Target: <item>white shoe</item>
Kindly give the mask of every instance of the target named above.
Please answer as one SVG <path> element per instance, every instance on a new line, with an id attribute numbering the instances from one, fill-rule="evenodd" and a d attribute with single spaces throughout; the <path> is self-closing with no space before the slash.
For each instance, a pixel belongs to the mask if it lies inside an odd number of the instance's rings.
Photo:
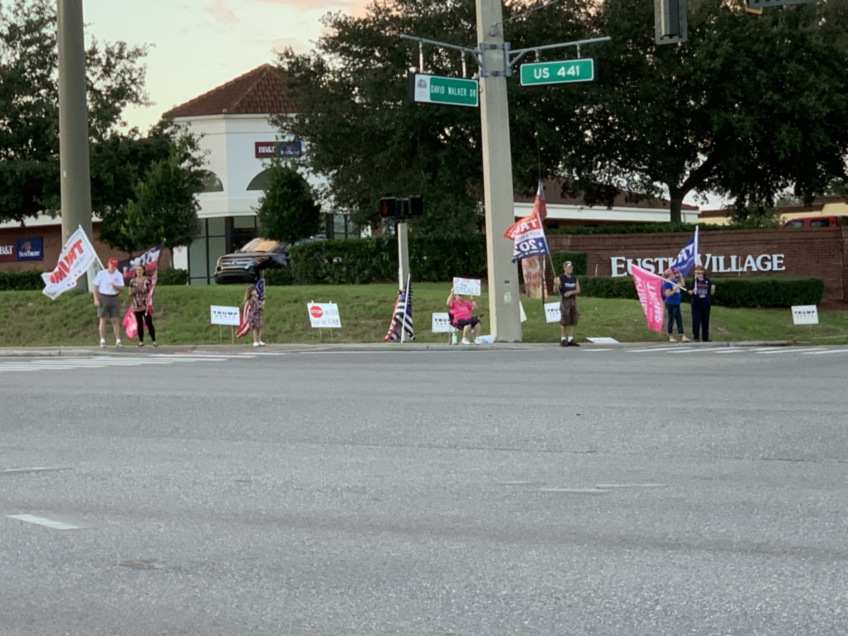
<path id="1" fill-rule="evenodd" d="M 254 342 L 252 346 L 254 347 L 258 347 L 261 346 L 260 342 Z"/>
<path id="2" fill-rule="evenodd" d="M 120 339 L 116 339 L 116 343 L 115 346 L 119 348 L 122 348 L 123 346 Z"/>
<path id="3" fill-rule="evenodd" d="M 100 339 L 100 348 L 106 348 L 106 343 L 105 339 Z"/>
<path id="4" fill-rule="evenodd" d="M 259 343 L 258 343 L 260 347 L 262 347 L 266 346 L 266 343 L 262 342 L 264 341 L 259 341 Z"/>
<path id="5" fill-rule="evenodd" d="M 467 338 L 463 338 L 460 343 L 460 344 L 465 345 L 470 345 L 471 343 Z"/>

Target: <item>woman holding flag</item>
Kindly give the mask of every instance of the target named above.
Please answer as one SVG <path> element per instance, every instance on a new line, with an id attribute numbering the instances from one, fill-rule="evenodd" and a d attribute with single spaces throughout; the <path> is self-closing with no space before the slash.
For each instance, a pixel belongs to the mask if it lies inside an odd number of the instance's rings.
<path id="1" fill-rule="evenodd" d="M 670 268 L 665 271 L 665 280 L 662 285 L 662 292 L 666 308 L 668 312 L 668 323 L 667 330 L 669 341 L 673 343 L 679 341 L 673 337 L 673 327 L 676 322 L 678 333 L 682 342 L 689 342 L 689 340 L 684 334 L 682 318 L 680 306 L 681 302 L 681 289 L 686 289 L 683 285 L 683 277 L 679 270 Z"/>
<path id="2" fill-rule="evenodd" d="M 156 332 L 152 317 L 153 310 L 152 301 L 152 296 L 156 281 L 146 276 L 143 264 L 135 267 L 135 277 L 129 281 L 129 289 L 131 304 L 131 308 L 137 323 L 137 330 L 139 341 L 138 347 L 144 347 L 144 325 L 146 324 L 154 347 L 158 346 L 156 339 Z"/>
<path id="3" fill-rule="evenodd" d="M 261 338 L 263 322 L 262 321 L 262 313 L 264 305 L 264 279 L 261 279 L 256 285 L 252 285 L 247 288 L 244 298 L 241 323 L 235 335 L 240 338 L 250 332 L 253 334 L 253 347 L 260 347 L 265 345 Z"/>

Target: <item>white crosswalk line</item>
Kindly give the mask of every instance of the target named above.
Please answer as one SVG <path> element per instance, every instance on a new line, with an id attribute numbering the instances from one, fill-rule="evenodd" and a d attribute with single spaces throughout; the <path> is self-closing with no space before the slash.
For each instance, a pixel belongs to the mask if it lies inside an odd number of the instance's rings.
<path id="1" fill-rule="evenodd" d="M 805 352 L 805 355 L 821 355 L 843 353 L 848 353 L 848 347 L 841 349 L 825 349 Z"/>
<path id="2" fill-rule="evenodd" d="M 223 362 L 234 359 L 249 359 L 259 356 L 258 352 L 247 352 L 238 354 L 155 354 L 142 356 L 103 356 L 34 358 L 23 360 L 17 358 L 5 359 L 0 359 L 0 373 L 79 370 L 86 369 L 99 369 L 111 367 L 160 366 L 182 363 L 207 362 Z"/>
<path id="3" fill-rule="evenodd" d="M 780 347 L 782 348 L 773 349 L 769 351 L 760 351 L 761 355 L 772 355 L 776 354 L 797 353 L 802 353 L 816 351 L 816 348 L 804 348 L 784 347 Z"/>

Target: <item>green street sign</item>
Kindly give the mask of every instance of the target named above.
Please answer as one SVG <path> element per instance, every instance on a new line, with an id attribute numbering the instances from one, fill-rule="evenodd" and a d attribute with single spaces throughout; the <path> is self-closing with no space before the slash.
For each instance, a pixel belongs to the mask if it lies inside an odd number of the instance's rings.
<path id="1" fill-rule="evenodd" d="M 520 68 L 520 81 L 522 86 L 540 85 L 591 81 L 595 80 L 595 71 L 594 58 L 550 62 L 522 64 Z"/>
<path id="2" fill-rule="evenodd" d="M 424 74 L 417 74 L 411 73 L 408 77 L 408 87 L 409 101 L 416 102 L 473 107 L 478 107 L 479 99 L 479 86 L 477 80 L 436 76 Z"/>

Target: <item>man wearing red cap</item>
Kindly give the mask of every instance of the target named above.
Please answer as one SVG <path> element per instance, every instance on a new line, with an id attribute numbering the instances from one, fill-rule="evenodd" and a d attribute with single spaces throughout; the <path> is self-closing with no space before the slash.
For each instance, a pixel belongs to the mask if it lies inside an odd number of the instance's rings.
<path id="1" fill-rule="evenodd" d="M 107 318 L 111 319 L 117 347 L 122 347 L 119 324 L 120 314 L 120 306 L 119 293 L 124 287 L 124 278 L 122 273 L 117 270 L 118 260 L 111 257 L 108 262 L 108 268 L 97 273 L 92 284 L 94 300 L 94 304 L 98 308 L 100 347 L 105 349 L 106 322 Z"/>

